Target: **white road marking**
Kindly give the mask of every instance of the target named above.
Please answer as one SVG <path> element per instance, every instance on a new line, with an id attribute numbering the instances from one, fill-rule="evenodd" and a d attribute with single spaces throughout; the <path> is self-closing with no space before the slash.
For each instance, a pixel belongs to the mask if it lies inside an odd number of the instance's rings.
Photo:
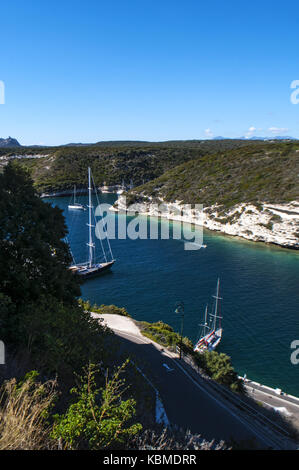
<path id="1" fill-rule="evenodd" d="M 172 369 L 165 363 L 163 363 L 163 366 L 167 369 L 167 373 L 168 372 L 174 371 L 174 369 Z"/>

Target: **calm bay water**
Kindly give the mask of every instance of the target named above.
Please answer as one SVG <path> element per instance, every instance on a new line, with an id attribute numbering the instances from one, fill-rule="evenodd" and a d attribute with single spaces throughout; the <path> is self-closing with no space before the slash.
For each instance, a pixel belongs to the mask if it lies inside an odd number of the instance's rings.
<path id="1" fill-rule="evenodd" d="M 291 352 L 290 345 L 293 340 L 299 340 L 299 253 L 204 231 L 204 242 L 208 248 L 192 251 L 185 251 L 183 242 L 178 240 L 112 240 L 111 245 L 116 262 L 111 272 L 101 277 L 89 280 L 82 287 L 82 297 L 98 304 L 112 304 L 125 307 L 136 320 L 156 321 L 161 320 L 180 331 L 180 317 L 173 311 L 177 300 L 184 300 L 185 308 L 184 334 L 196 341 L 205 306 L 215 291 L 217 277 L 220 277 L 222 302 L 221 309 L 223 316 L 223 337 L 218 350 L 230 354 L 234 366 L 240 375 L 247 374 L 248 378 L 299 396 L 299 365 L 292 365 L 290 359 Z M 87 255 L 87 211 L 68 211 L 69 196 L 47 200 L 63 209 L 70 232 L 69 241 L 77 262 L 84 261 Z M 114 203 L 116 195 L 101 195 L 101 202 Z M 82 197 L 80 202 L 88 201 L 86 197 Z"/>

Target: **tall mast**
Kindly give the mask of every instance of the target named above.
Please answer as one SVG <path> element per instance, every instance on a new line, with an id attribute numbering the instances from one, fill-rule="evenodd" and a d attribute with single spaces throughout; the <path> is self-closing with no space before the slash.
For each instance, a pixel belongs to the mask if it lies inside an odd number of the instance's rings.
<path id="1" fill-rule="evenodd" d="M 207 319 L 208 313 L 208 307 L 206 304 L 205 315 L 205 320 L 203 333 L 205 337 L 206 335 L 206 333 L 208 325 Z"/>
<path id="2" fill-rule="evenodd" d="M 91 214 L 92 208 L 91 189 L 92 191 L 91 182 L 91 171 L 89 166 L 88 171 L 88 184 L 89 198 L 89 202 L 88 206 L 89 210 L 89 223 L 87 224 L 89 228 L 89 241 L 87 245 L 89 246 L 89 267 L 93 266 L 92 265 L 93 259 L 93 251 L 94 245 L 92 237 L 92 230 L 91 230 L 93 226 L 91 223 Z"/>
<path id="3" fill-rule="evenodd" d="M 101 210 L 101 205 L 100 205 L 96 189 L 96 187 L 93 176 L 91 173 L 92 184 L 93 182 L 93 187 L 95 188 L 95 192 L 97 200 L 98 205 L 97 210 L 99 210 L 100 215 L 102 218 L 103 221 L 103 214 Z M 103 229 L 106 233 L 106 237 L 111 257 L 111 262 L 113 259 L 113 255 L 109 239 L 107 229 L 103 223 Z M 105 251 L 101 237 L 99 237 L 102 249 L 103 254 L 106 262 L 107 262 L 107 259 Z"/>
<path id="4" fill-rule="evenodd" d="M 207 326 L 208 328 L 207 319 L 208 308 L 206 305 L 205 312 L 204 323 L 199 325 L 202 327 L 203 327 L 203 336 L 207 335 L 206 334 Z"/>
<path id="5" fill-rule="evenodd" d="M 76 187 L 74 184 L 74 204 L 76 204 Z"/>
<path id="6" fill-rule="evenodd" d="M 204 335 L 206 334 L 207 322 L 207 306 L 206 306 L 205 310 L 205 314 L 204 329 Z"/>
<path id="7" fill-rule="evenodd" d="M 212 296 L 216 299 L 215 305 L 214 320 L 214 331 L 216 328 L 216 321 L 218 309 L 218 300 L 222 299 L 219 296 L 219 277 L 217 283 L 216 296 Z M 219 318 L 221 319 L 220 315 Z"/>

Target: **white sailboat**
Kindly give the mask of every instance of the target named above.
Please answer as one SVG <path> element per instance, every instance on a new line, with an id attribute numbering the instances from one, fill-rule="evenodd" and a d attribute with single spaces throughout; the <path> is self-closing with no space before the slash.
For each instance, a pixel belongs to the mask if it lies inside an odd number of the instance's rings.
<path id="1" fill-rule="evenodd" d="M 201 335 L 194 348 L 194 351 L 201 353 L 205 351 L 213 351 L 217 347 L 221 340 L 223 331 L 221 325 L 221 321 L 222 317 L 218 314 L 219 302 L 222 298 L 219 295 L 219 288 L 220 282 L 218 277 L 216 292 L 215 299 L 215 305 L 213 313 L 209 314 L 210 322 L 207 321 L 208 312 L 206 306 L 204 323 L 200 325 L 202 328 Z"/>
<path id="2" fill-rule="evenodd" d="M 119 195 L 123 194 L 126 190 L 125 183 L 124 185 L 124 181 L 123 179 L 121 187 L 117 190 L 117 194 Z"/>
<path id="3" fill-rule="evenodd" d="M 69 210 L 86 210 L 85 206 L 81 204 L 76 202 L 76 186 L 74 185 L 73 203 L 69 204 L 68 207 Z"/>
<path id="4" fill-rule="evenodd" d="M 79 276 L 83 279 L 94 277 L 111 268 L 115 261 L 113 258 L 113 256 L 109 240 L 107 235 L 107 241 L 109 249 L 110 259 L 109 261 L 103 246 L 102 239 L 101 241 L 101 245 L 105 261 L 100 263 L 95 263 L 95 244 L 93 240 L 93 228 L 96 228 L 92 223 L 92 215 L 93 209 L 91 193 L 92 191 L 92 181 L 91 170 L 92 169 L 88 168 L 88 188 L 89 200 L 88 204 L 89 216 L 88 229 L 89 237 L 87 245 L 89 248 L 89 256 L 87 261 L 83 263 L 73 263 L 69 268 L 72 272 Z"/>

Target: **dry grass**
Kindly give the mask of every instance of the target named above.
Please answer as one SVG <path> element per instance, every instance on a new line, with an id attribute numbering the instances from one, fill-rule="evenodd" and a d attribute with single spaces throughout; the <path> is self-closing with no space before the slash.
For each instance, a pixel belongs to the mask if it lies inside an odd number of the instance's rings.
<path id="1" fill-rule="evenodd" d="M 193 434 L 189 431 L 185 431 L 180 429 L 166 429 L 154 430 L 147 430 L 137 436 L 131 443 L 131 447 L 140 450 L 230 450 L 230 447 L 227 446 L 224 441 L 216 442 L 215 440 L 207 441 L 198 434 L 197 435 Z"/>
<path id="2" fill-rule="evenodd" d="M 37 450 L 54 448 L 54 442 L 49 438 L 50 426 L 46 423 L 47 413 L 56 395 L 56 381 L 48 381 L 42 384 L 34 382 L 31 378 L 27 378 L 21 385 L 17 385 L 16 380 L 12 379 L 4 383 L 0 389 L 0 450 Z"/>

